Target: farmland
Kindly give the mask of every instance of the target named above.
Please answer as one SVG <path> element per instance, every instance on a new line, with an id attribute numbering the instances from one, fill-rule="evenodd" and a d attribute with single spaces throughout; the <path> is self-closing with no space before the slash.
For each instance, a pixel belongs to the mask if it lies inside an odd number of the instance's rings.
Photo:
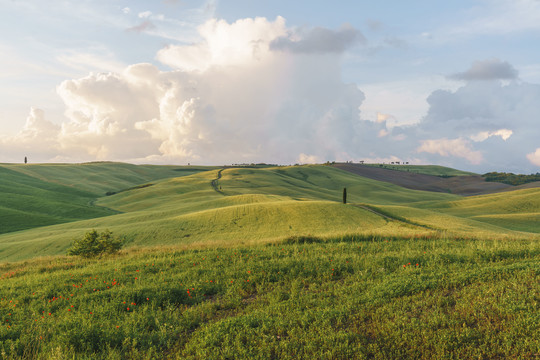
<path id="1" fill-rule="evenodd" d="M 18 220 L 4 221 L 0 238 L 0 351 L 3 358 L 210 358 L 458 358 L 534 358 L 540 354 L 540 330 L 538 281 L 540 276 L 540 188 L 530 188 L 466 197 L 447 192 L 414 190 L 328 166 L 258 167 L 155 167 L 113 163 L 69 165 L 0 165 L 2 194 L 10 197 L 0 209 Z M 91 229 L 107 230 L 127 238 L 126 249 L 117 254 L 88 260 L 64 256 L 71 243 Z M 347 205 L 340 202 L 344 186 L 348 194 Z"/>

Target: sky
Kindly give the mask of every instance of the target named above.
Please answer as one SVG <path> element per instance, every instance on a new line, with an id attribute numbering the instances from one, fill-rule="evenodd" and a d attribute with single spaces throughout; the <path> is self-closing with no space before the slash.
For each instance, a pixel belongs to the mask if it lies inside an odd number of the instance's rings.
<path id="1" fill-rule="evenodd" d="M 120 161 L 155 164 L 320 163 L 328 161 L 405 162 L 412 164 L 436 164 L 476 172 L 503 171 L 526 174 L 540 172 L 540 0 L 467 0 L 445 1 L 421 0 L 402 1 L 252 0 L 47 0 L 0 0 L 0 162 L 46 162 Z"/>

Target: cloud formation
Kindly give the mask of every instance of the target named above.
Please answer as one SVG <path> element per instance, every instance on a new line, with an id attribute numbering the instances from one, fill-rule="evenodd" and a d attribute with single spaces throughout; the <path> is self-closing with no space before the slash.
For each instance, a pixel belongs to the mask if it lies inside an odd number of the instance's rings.
<path id="1" fill-rule="evenodd" d="M 341 53 L 357 42 L 366 42 L 365 37 L 356 29 L 349 25 L 344 25 L 342 28 L 336 31 L 329 29 L 317 27 L 309 30 L 300 29 L 293 31 L 289 31 L 286 36 L 281 36 L 273 40 L 270 44 L 270 49 L 274 51 L 289 51 L 295 53 L 303 53 L 307 54 L 314 53 Z"/>
<path id="2" fill-rule="evenodd" d="M 463 79 L 512 80 L 505 84 L 499 81 L 468 81 L 455 91 L 437 90 L 428 97 L 429 111 L 417 124 L 405 126 L 388 126 L 394 119 L 382 109 L 374 121 L 363 119 L 359 109 L 366 97 L 356 84 L 345 84 L 341 79 L 341 56 L 348 47 L 363 41 L 362 33 L 346 25 L 339 29 L 292 29 L 279 17 L 272 21 L 264 18 L 244 19 L 231 23 L 213 19 L 198 28 L 199 40 L 188 45 L 170 45 L 157 52 L 157 59 L 172 69 L 164 70 L 147 63 L 135 64 L 113 73 L 92 73 L 87 76 L 62 82 L 56 90 L 65 105 L 65 121 L 56 124 L 46 119 L 42 110 L 32 109 L 25 126 L 17 136 L 0 138 L 0 150 L 7 161 L 19 161 L 27 154 L 32 161 L 64 161 L 119 160 L 132 162 L 222 164 L 249 162 L 264 162 L 288 164 L 333 161 L 407 161 L 411 163 L 434 163 L 478 172 L 506 169 L 522 172 L 536 172 L 540 162 L 538 125 L 540 110 L 540 86 L 516 81 L 517 72 L 509 63 L 497 60 L 475 62 L 471 68 L 461 74 Z"/>
<path id="3" fill-rule="evenodd" d="M 534 155 L 528 155 L 538 147 L 540 135 L 538 129 L 539 122 L 540 104 L 537 100 L 540 96 L 540 85 L 512 82 L 506 85 L 498 81 L 491 82 L 470 82 L 454 91 L 437 90 L 428 97 L 429 110 L 425 117 L 415 126 L 399 129 L 410 139 L 417 139 L 422 145 L 417 149 L 430 155 L 424 159 L 430 162 L 441 163 L 455 167 L 480 171 L 503 169 L 519 172 L 537 172 Z"/>
<path id="4" fill-rule="evenodd" d="M 224 21 L 212 20 L 199 27 L 200 41 L 192 45 L 170 46 L 158 52 L 158 59 L 172 67 L 172 71 L 161 71 L 151 64 L 135 64 L 118 73 L 93 73 L 83 78 L 63 81 L 56 90 L 66 106 L 65 114 L 68 120 L 61 124 L 53 137 L 59 158 L 72 161 L 113 159 L 142 162 L 185 163 L 277 162 L 290 163 L 353 157 L 351 150 L 357 142 L 357 127 L 360 123 L 359 108 L 365 96 L 355 85 L 342 83 L 340 71 L 340 54 L 335 52 L 305 56 L 292 51 L 275 51 L 271 49 L 272 41 L 291 33 L 282 17 L 272 21 L 262 18 L 240 20 L 231 24 Z M 16 138 L 3 140 L 3 145 L 24 139 L 21 132 Z"/>
<path id="5" fill-rule="evenodd" d="M 284 18 L 278 17 L 273 23 L 264 18 L 242 19 L 230 24 L 223 20 L 212 19 L 197 28 L 201 38 L 199 42 L 191 45 L 169 45 L 158 52 L 157 59 L 172 68 L 187 71 L 204 71 L 212 67 L 243 66 L 256 63 L 269 56 L 269 45 L 272 40 L 285 35 L 287 31 Z"/>
<path id="6" fill-rule="evenodd" d="M 527 157 L 531 163 L 539 167 L 540 167 L 540 148 L 537 148 L 533 153 L 527 154 Z"/>
<path id="7" fill-rule="evenodd" d="M 420 153 L 425 152 L 433 154 L 438 154 L 445 157 L 452 156 L 463 158 L 476 165 L 481 163 L 483 159 L 481 152 L 473 150 L 470 142 L 462 138 L 453 139 L 441 138 L 442 139 L 426 140 L 422 141 L 421 146 L 416 150 Z"/>
<path id="8" fill-rule="evenodd" d="M 517 79 L 518 75 L 518 71 L 510 64 L 508 62 L 497 59 L 487 59 L 489 60 L 478 61 L 474 62 L 471 67 L 467 71 L 454 74 L 449 77 L 456 80 L 474 81 L 497 80 L 510 80 Z"/>
<path id="9" fill-rule="evenodd" d="M 141 24 L 128 28 L 127 31 L 137 32 L 140 33 L 146 31 L 155 29 L 156 27 L 150 20 L 146 20 L 141 23 Z"/>

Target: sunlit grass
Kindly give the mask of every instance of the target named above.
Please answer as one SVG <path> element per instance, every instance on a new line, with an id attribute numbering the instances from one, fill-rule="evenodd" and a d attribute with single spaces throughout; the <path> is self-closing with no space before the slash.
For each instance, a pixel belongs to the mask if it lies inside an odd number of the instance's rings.
<path id="1" fill-rule="evenodd" d="M 192 167 L 137 165 L 118 163 L 90 163 L 86 164 L 41 164 L 37 165 L 19 164 L 0 164 L 0 234 L 43 226 L 106 216 L 116 213 L 116 211 L 95 205 L 95 200 L 107 193 L 113 193 L 162 178 L 183 176 L 211 169 L 211 167 Z"/>
<path id="2" fill-rule="evenodd" d="M 316 359 L 413 358 L 438 359 L 471 358 L 533 358 L 538 352 L 540 313 L 537 288 L 540 271 L 540 249 L 538 241 L 513 241 L 430 239 L 400 239 L 358 237 L 350 238 L 306 239 L 307 243 L 292 241 L 263 245 L 181 250 L 176 247 L 132 250 L 115 257 L 93 260 L 60 257 L 0 265 L 0 350 L 3 358 L 93 358 L 130 359 L 163 358 L 193 359 L 250 358 Z"/>
<path id="3" fill-rule="evenodd" d="M 153 180 L 152 186 L 132 186 L 132 189 L 97 199 L 96 206 L 121 213 L 112 216 L 94 217 L 90 219 L 7 234 L 0 236 L 0 260 L 21 260 L 37 256 L 64 254 L 72 241 L 91 229 L 102 231 L 108 229 L 129 239 L 128 246 L 180 245 L 187 246 L 233 246 L 244 244 L 266 243 L 297 235 L 336 236 L 356 234 L 398 237 L 430 236 L 434 237 L 505 238 L 510 239 L 535 237 L 540 231 L 536 215 L 540 212 L 536 205 L 540 197 L 535 189 L 468 198 L 447 194 L 410 190 L 386 183 L 364 178 L 328 166 L 303 166 L 299 167 L 251 168 L 222 169 L 219 181 L 217 169 L 181 177 Z M 517 221 L 492 217 L 493 214 L 509 214 L 514 209 L 529 211 Z M 363 204 L 390 214 L 391 220 L 363 209 Z M 343 187 L 348 189 L 348 205 L 341 204 Z M 213 180 L 221 190 L 216 192 L 212 186 Z"/>

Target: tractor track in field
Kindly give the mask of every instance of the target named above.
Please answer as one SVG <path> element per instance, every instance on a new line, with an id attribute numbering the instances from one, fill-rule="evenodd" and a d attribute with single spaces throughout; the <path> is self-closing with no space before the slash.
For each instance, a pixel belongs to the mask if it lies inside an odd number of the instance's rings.
<path id="1" fill-rule="evenodd" d="M 370 212 L 385 219 L 387 221 L 394 221 L 405 224 L 411 226 L 420 227 L 426 229 L 437 231 L 441 230 L 427 225 L 425 225 L 419 224 L 408 220 L 403 218 L 391 216 L 391 215 L 381 212 L 377 209 L 370 206 L 356 204 L 352 206 L 354 206 Z"/>

